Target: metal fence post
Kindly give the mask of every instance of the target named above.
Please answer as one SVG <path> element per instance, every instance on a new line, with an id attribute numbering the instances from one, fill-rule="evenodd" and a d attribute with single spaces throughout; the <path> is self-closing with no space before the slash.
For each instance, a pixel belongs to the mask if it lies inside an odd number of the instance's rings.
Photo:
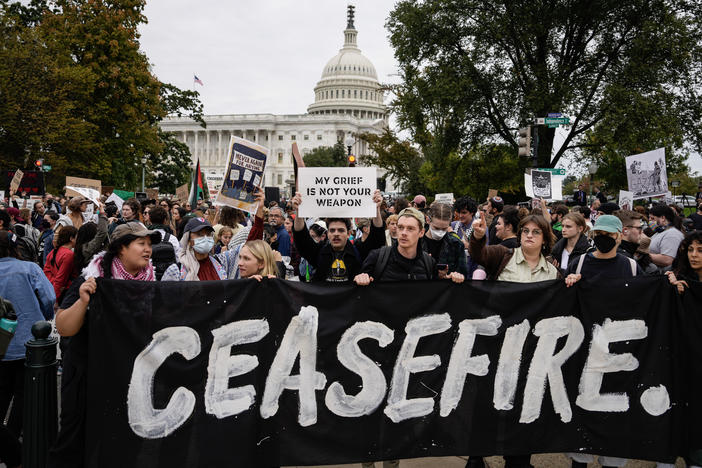
<path id="1" fill-rule="evenodd" d="M 47 463 L 49 449 L 56 438 L 58 427 L 57 394 L 57 347 L 58 339 L 50 336 L 52 325 L 46 321 L 38 321 L 32 326 L 31 331 L 34 338 L 26 343 L 25 382 L 24 394 L 23 449 L 23 468 L 45 468 Z"/>

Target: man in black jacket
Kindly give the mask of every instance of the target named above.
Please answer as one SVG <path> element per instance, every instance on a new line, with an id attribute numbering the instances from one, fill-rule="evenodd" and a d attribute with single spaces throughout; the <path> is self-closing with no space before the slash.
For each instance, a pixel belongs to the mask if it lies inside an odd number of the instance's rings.
<path id="1" fill-rule="evenodd" d="M 311 238 L 303 217 L 296 216 L 293 227 L 294 243 L 301 257 L 306 259 L 309 264 L 316 269 L 311 281 L 322 281 L 338 283 L 348 283 L 360 272 L 363 261 L 368 255 L 371 250 L 382 247 L 385 243 L 385 236 L 384 225 L 380 212 L 380 207 L 383 201 L 380 191 L 376 190 L 373 196 L 373 200 L 376 205 L 376 215 L 372 221 L 368 238 L 357 247 L 349 242 L 350 220 L 345 218 L 330 218 L 326 219 L 327 231 L 327 241 L 318 244 Z M 297 192 L 291 201 L 295 214 L 301 202 L 301 195 Z"/>
<path id="2" fill-rule="evenodd" d="M 399 214 L 398 225 L 398 241 L 397 245 L 376 250 L 370 253 L 363 265 L 363 272 L 355 277 L 354 281 L 357 285 L 364 286 L 369 284 L 376 279 L 380 281 L 419 280 L 426 280 L 439 278 L 438 267 L 435 260 L 419 246 L 419 240 L 423 237 L 425 218 L 421 212 L 413 208 L 406 208 Z M 464 281 L 464 276 L 460 273 L 447 271 L 444 277 L 460 284 Z"/>

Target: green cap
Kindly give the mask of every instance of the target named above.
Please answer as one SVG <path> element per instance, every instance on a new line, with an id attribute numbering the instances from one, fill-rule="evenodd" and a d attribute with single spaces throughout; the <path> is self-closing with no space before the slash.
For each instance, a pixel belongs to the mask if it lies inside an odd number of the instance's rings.
<path id="1" fill-rule="evenodd" d="M 411 207 L 409 207 L 404 209 L 399 213 L 398 217 L 408 216 L 413 217 L 419 221 L 422 228 L 424 227 L 425 223 L 425 218 L 423 213 L 416 209 Z"/>
<path id="2" fill-rule="evenodd" d="M 622 232 L 623 226 L 621 221 L 618 217 L 611 215 L 600 215 L 597 219 L 593 227 L 593 231 L 602 231 L 612 233 Z"/>

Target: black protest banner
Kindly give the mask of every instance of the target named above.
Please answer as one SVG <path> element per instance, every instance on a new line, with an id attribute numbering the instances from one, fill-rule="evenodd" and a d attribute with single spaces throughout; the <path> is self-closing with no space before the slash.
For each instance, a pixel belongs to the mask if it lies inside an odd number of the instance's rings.
<path id="1" fill-rule="evenodd" d="M 578 452 L 657 460 L 688 452 L 688 421 L 699 420 L 700 337 L 699 289 L 681 298 L 663 277 L 591 285 L 582 282 L 567 290 L 561 281 L 532 284 L 477 282 L 455 285 L 448 282 L 409 282 L 378 284 L 368 287 L 307 285 L 276 280 L 175 283 L 149 283 L 100 280 L 90 306 L 86 458 L 93 467 L 199 466 L 228 467 L 330 464 L 427 456 L 519 454 L 549 452 Z"/>

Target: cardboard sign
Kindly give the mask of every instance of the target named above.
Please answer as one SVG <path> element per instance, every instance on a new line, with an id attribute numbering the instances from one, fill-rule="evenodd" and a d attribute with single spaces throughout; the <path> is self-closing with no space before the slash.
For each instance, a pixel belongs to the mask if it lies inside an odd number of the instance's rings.
<path id="1" fill-rule="evenodd" d="M 12 195 L 16 193 L 19 187 L 24 174 L 20 169 L 17 169 L 10 183 L 10 192 L 9 190 L 10 195 Z"/>
<path id="2" fill-rule="evenodd" d="M 532 170 L 531 174 L 532 178 L 532 190 L 534 194 L 534 197 L 545 199 L 551 199 L 552 195 L 552 187 L 551 172 L 545 171 Z"/>
<path id="3" fill-rule="evenodd" d="M 357 168 L 342 168 L 336 167 L 330 168 L 307 167 L 299 168 L 298 179 L 302 202 L 299 208 L 299 216 L 306 217 L 374 217 L 376 213 L 376 206 L 372 199 L 377 184 L 376 173 L 376 168 L 367 167 Z"/>
<path id="4" fill-rule="evenodd" d="M 186 183 L 176 189 L 176 194 L 175 194 L 177 199 L 183 202 L 187 202 L 189 195 L 189 184 Z"/>
<path id="5" fill-rule="evenodd" d="M 92 189 L 97 191 L 97 195 L 95 198 L 99 199 L 99 196 L 101 193 L 102 188 L 100 180 L 89 179 L 76 177 L 66 176 L 66 197 L 87 196 L 73 189 L 77 187 L 80 188 Z"/>
<path id="6" fill-rule="evenodd" d="M 498 190 L 494 189 L 489 189 L 488 194 L 488 199 L 495 197 L 498 195 Z"/>
<path id="7" fill-rule="evenodd" d="M 545 171 L 540 171 L 549 173 L 551 184 L 551 196 L 548 198 L 543 198 L 548 201 L 559 200 L 563 200 L 562 192 L 563 180 L 563 176 L 554 176 L 551 172 Z M 542 198 L 534 193 L 534 188 L 532 180 L 532 174 L 535 172 L 541 172 L 534 169 L 529 169 L 524 173 L 525 192 L 528 197 L 535 198 Z"/>
<path id="8" fill-rule="evenodd" d="M 159 191 L 158 189 L 147 188 L 145 190 L 147 197 L 147 199 L 154 199 L 154 200 L 158 199 Z"/>
<path id="9" fill-rule="evenodd" d="M 455 201 L 453 193 L 440 193 L 442 194 L 437 194 L 436 193 L 434 202 L 438 203 L 442 203 L 446 204 L 453 205 L 454 201 Z"/>
<path id="10" fill-rule="evenodd" d="M 633 208 L 634 192 L 628 191 L 620 190 L 619 195 L 619 207 L 624 210 L 632 210 Z"/>
<path id="11" fill-rule="evenodd" d="M 114 186 L 102 186 L 101 190 L 101 194 L 108 196 L 114 192 Z"/>
<path id="12" fill-rule="evenodd" d="M 88 188 L 71 186 L 66 187 L 67 194 L 70 190 L 71 193 L 76 193 L 72 196 L 82 196 L 91 201 L 97 206 L 99 206 L 99 202 L 100 194 L 99 190 L 92 188 Z"/>
<path id="13" fill-rule="evenodd" d="M 269 149 L 239 137 L 232 137 L 230 141 L 229 150 L 222 187 L 213 204 L 230 206 L 252 214 L 256 212 L 258 205 L 255 201 L 254 196 L 255 189 L 262 186 L 263 176 L 268 155 Z"/>

